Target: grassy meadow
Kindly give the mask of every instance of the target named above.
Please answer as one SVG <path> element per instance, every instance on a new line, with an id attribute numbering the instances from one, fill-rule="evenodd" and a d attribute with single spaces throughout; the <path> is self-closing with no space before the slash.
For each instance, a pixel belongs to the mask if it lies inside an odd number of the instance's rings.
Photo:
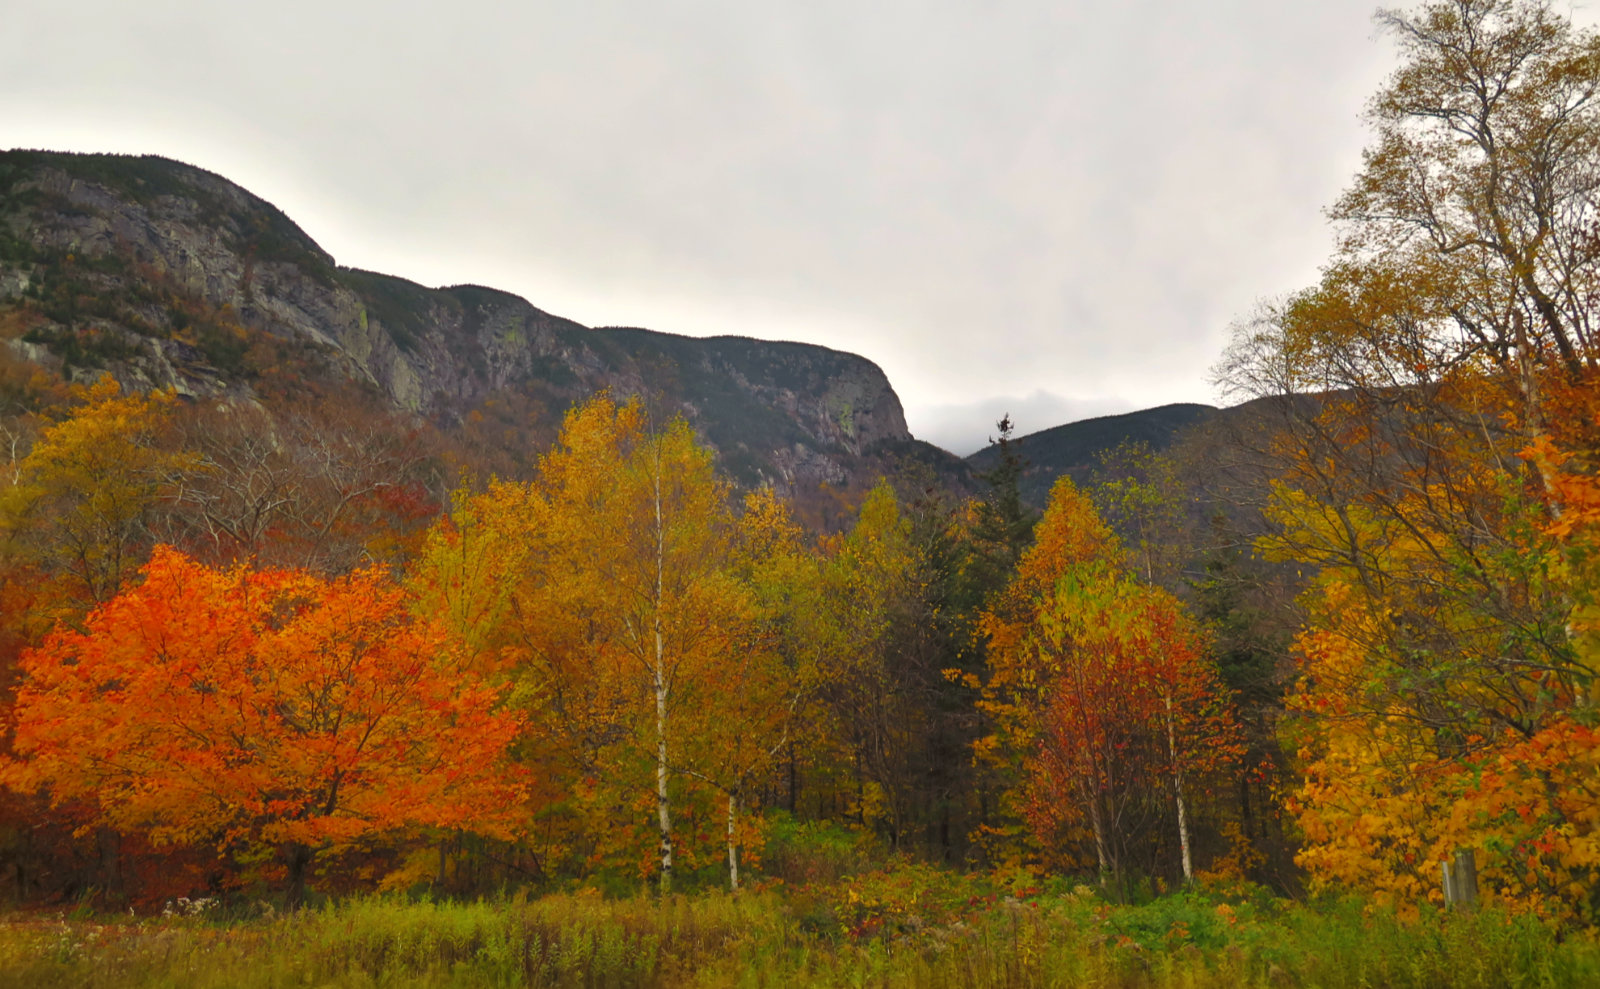
<path id="1" fill-rule="evenodd" d="M 609 898 L 590 889 L 531 898 L 522 895 L 449 902 L 414 896 L 362 896 L 284 914 L 259 903 L 227 906 L 195 916 L 133 916 L 91 912 L 14 914 L 0 920 L 0 985 L 94 989 L 141 986 L 247 989 L 310 986 L 407 987 L 740 987 L 744 986 L 1093 987 L 1575 987 L 1600 985 L 1600 944 L 1589 935 L 1563 935 L 1531 919 L 1485 912 L 1445 914 L 1427 907 L 1406 919 L 1350 899 L 1286 900 L 1249 885 L 1197 889 L 1130 905 L 1110 905 L 1087 887 L 1029 877 L 973 876 L 907 863 L 893 863 L 854 876 L 794 885 L 773 881 L 734 895 L 710 891 L 659 898 L 643 895 Z"/>

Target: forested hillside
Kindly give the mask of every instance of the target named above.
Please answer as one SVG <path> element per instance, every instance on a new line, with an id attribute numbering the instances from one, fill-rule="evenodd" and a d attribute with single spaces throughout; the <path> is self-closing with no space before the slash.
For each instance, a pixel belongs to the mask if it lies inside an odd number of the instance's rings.
<path id="1" fill-rule="evenodd" d="M 1066 474 L 1081 482 L 1091 479 L 1098 464 L 1121 444 L 1140 445 L 1155 453 L 1165 453 L 1172 445 L 1189 437 L 1196 428 L 1210 422 L 1219 410 L 1211 406 L 1195 404 L 1176 404 L 1117 415 L 1098 417 L 1055 426 L 1018 437 L 1006 436 L 1024 463 L 1019 485 L 1025 500 L 1036 509 L 1042 509 L 1055 479 Z M 992 470 L 1003 456 L 998 441 L 967 457 L 967 463 L 976 471 Z"/>

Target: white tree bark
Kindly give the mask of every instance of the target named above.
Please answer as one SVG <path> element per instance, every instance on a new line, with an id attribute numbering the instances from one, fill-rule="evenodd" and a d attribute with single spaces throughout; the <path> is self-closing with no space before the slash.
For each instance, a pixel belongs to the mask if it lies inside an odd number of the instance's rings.
<path id="1" fill-rule="evenodd" d="M 663 896 L 671 892 L 673 864 L 673 840 L 669 786 L 668 711 L 669 683 L 661 612 L 664 604 L 664 575 L 665 535 L 661 496 L 660 464 L 657 460 L 653 480 L 653 487 L 656 533 L 656 564 L 653 624 L 654 642 L 654 660 L 652 675 L 656 706 L 657 761 L 657 806 L 660 841 L 660 864 L 659 891 Z"/>
<path id="2" fill-rule="evenodd" d="M 1171 781 L 1176 805 L 1184 881 L 1190 884 L 1193 880 L 1191 848 L 1186 809 L 1182 786 L 1182 774 L 1175 743 L 1175 730 L 1171 694 L 1164 696 L 1166 708 L 1166 724 L 1169 746 L 1169 755 L 1172 770 Z"/>
<path id="3" fill-rule="evenodd" d="M 659 889 L 662 895 L 670 893 L 673 862 L 672 822 L 668 778 L 669 771 L 667 735 L 667 705 L 668 693 L 663 680 L 657 675 L 655 685 L 657 749 L 657 764 L 656 771 L 658 826 L 660 838 L 660 866 Z M 657 641 L 659 645 L 660 635 L 658 630 Z"/>
<path id="4" fill-rule="evenodd" d="M 730 892 L 737 892 L 739 888 L 739 871 L 738 848 L 736 840 L 736 819 L 738 803 L 737 795 L 733 792 L 728 793 L 726 828 L 727 850 L 729 873 Z"/>

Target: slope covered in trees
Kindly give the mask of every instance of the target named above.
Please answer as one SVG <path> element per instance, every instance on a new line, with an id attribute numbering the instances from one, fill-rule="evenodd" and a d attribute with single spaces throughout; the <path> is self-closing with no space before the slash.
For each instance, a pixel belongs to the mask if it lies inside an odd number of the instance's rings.
<path id="1" fill-rule="evenodd" d="M 1118 415 L 1097 417 L 1036 430 L 1014 438 L 1026 461 L 1019 487 L 1026 501 L 1037 508 L 1042 508 L 1056 479 L 1064 475 L 1082 483 L 1090 478 L 1099 459 L 1122 444 L 1141 444 L 1157 452 L 1164 452 L 1194 428 L 1207 423 L 1222 411 L 1208 405 L 1180 403 Z M 992 470 L 1002 456 L 997 442 L 965 458 L 968 464 L 978 471 Z"/>

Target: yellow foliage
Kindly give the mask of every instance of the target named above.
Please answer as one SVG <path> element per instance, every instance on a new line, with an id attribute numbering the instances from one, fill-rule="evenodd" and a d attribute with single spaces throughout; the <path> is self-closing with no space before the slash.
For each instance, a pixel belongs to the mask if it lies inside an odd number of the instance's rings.
<path id="1" fill-rule="evenodd" d="M 729 488 L 681 418 L 654 430 L 639 402 L 619 405 L 603 394 L 569 411 L 556 445 L 538 461 L 538 479 L 524 484 L 493 480 L 481 494 L 458 494 L 452 516 L 431 534 L 413 577 L 424 606 L 444 615 L 477 664 L 508 669 L 514 685 L 511 701 L 529 714 L 532 728 L 521 750 L 539 783 L 529 811 L 581 868 L 607 861 L 635 861 L 647 872 L 661 867 L 656 848 L 670 837 L 679 865 L 718 858 L 726 834 L 720 794 L 740 794 L 754 773 L 770 764 L 810 682 L 812 664 L 784 664 L 767 620 L 802 572 L 798 528 L 770 492 L 751 494 L 740 517 Z M 736 821 L 736 837 L 749 831 Z"/>
<path id="2" fill-rule="evenodd" d="M 117 593 L 124 581 L 144 563 L 152 542 L 148 525 L 152 511 L 164 495 L 176 488 L 183 471 L 195 467 L 195 457 L 163 448 L 162 441 L 176 400 L 169 391 L 125 396 L 114 379 L 106 375 L 92 385 L 73 388 L 74 405 L 62 419 L 44 428 L 30 453 L 21 461 L 13 484 L 0 491 L 0 538 L 6 553 L 38 570 L 46 585 L 38 624 L 42 629 L 58 618 L 75 618 Z"/>

